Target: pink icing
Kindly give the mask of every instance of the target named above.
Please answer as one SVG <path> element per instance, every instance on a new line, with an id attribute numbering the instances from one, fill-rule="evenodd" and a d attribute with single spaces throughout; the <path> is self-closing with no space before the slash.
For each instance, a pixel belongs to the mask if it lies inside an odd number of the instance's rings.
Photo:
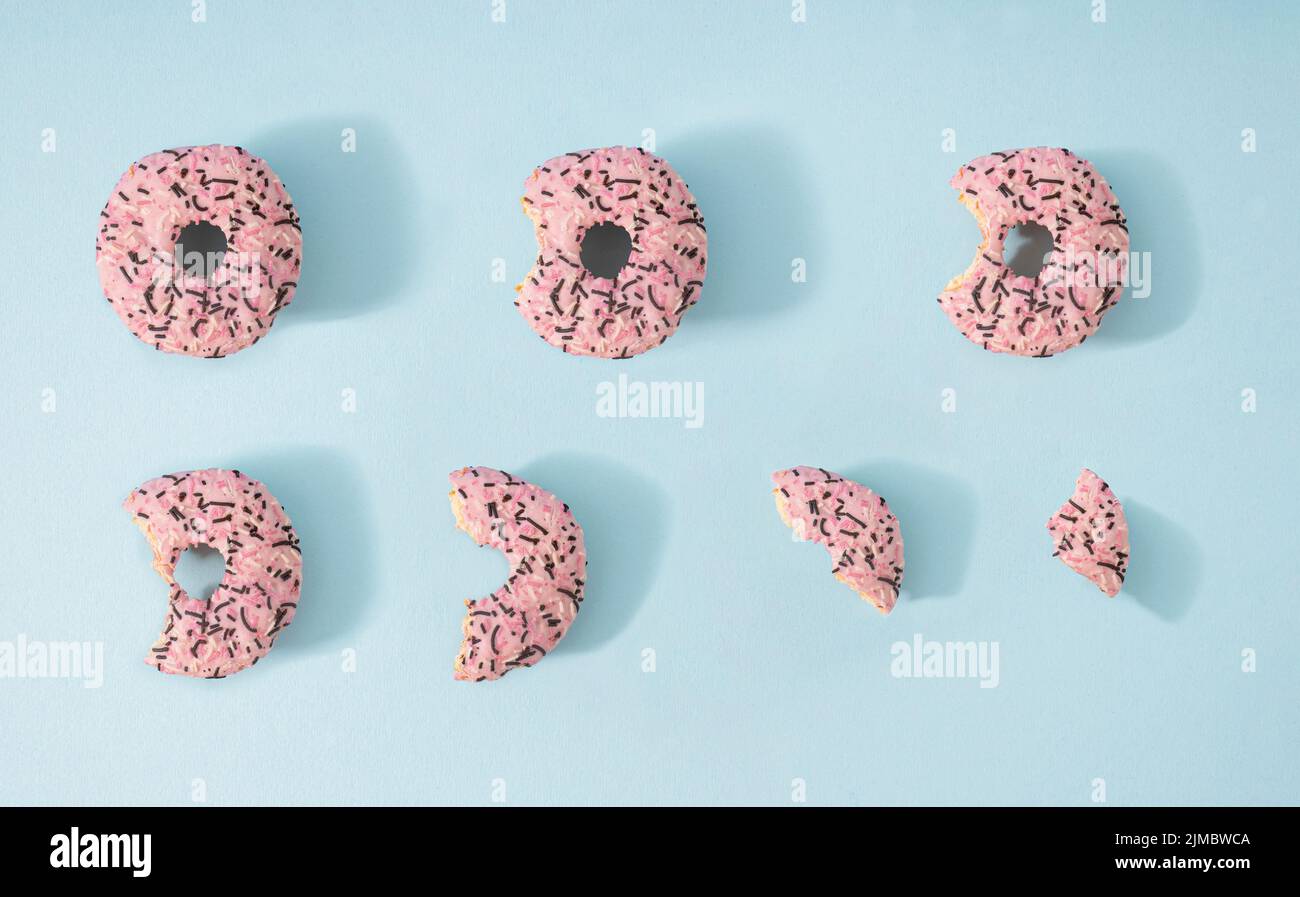
<path id="1" fill-rule="evenodd" d="M 896 603 L 904 569 L 903 542 L 897 521 L 884 499 L 867 487 L 820 468 L 798 467 L 773 473 L 772 478 L 777 487 L 774 492 L 782 519 L 801 537 L 824 546 L 835 562 L 833 574 L 884 613 L 889 613 Z"/>
<path id="2" fill-rule="evenodd" d="M 541 164 L 525 182 L 524 211 L 534 223 L 539 249 L 537 261 L 518 289 L 516 304 L 526 321 L 544 340 L 568 353 L 612 358 L 634 356 L 661 344 L 674 332 L 686 311 L 698 301 L 706 272 L 707 237 L 702 217 L 687 186 L 665 160 L 637 148 L 613 147 L 566 154 Z M 598 277 L 586 269 L 580 259 L 582 240 L 591 227 L 605 222 L 621 226 L 633 239 L 629 260 L 615 278 Z"/>
<path id="3" fill-rule="evenodd" d="M 284 187 L 266 162 L 238 147 L 215 145 L 166 150 L 141 158 L 122 176 L 102 213 L 95 257 L 104 294 L 120 318 L 139 339 L 163 351 L 205 357 L 227 356 L 256 342 L 269 330 L 277 313 L 291 302 L 301 266 L 301 230 L 298 216 Z M 228 242 L 223 264 L 208 278 L 187 274 L 175 259 L 175 245 L 184 226 L 205 221 L 221 229 Z"/>
<path id="4" fill-rule="evenodd" d="M 1047 523 L 1047 529 L 1052 536 L 1056 555 L 1070 568 L 1091 580 L 1107 595 L 1113 597 L 1120 591 L 1126 574 L 1130 552 L 1128 528 L 1122 507 L 1107 484 L 1085 467 L 1078 478 L 1074 493 Z"/>
<path id="5" fill-rule="evenodd" d="M 1129 240 L 1124 214 L 1106 182 L 1088 162 L 1063 149 L 1039 147 L 993 154 L 976 159 L 959 169 L 950 183 L 978 220 L 984 240 L 971 266 L 947 285 L 937 301 L 952 322 L 967 338 L 993 352 L 1045 357 L 1079 345 L 1098 328 L 1104 315 L 1119 301 L 1127 268 Z M 1004 242 L 1011 228 L 1027 222 L 1039 223 L 1053 233 L 1054 247 L 1049 260 L 1035 278 L 1019 276 L 1004 262 Z"/>
<path id="6" fill-rule="evenodd" d="M 301 555 L 297 536 L 284 510 L 263 485 L 237 471 L 214 469 L 165 475 L 141 485 L 123 503 L 154 548 L 154 568 L 172 588 L 162 633 L 145 660 L 162 672 L 219 679 L 253 665 L 270 650 L 279 634 L 294 618 L 301 586 Z M 174 569 L 184 549 L 200 545 L 209 546 L 225 556 L 226 574 L 209 600 L 193 599 L 173 580 Z"/>
<path id="7" fill-rule="evenodd" d="M 517 667 L 532 666 L 551 651 L 569 629 L 581 606 L 585 581 L 586 557 L 583 532 L 567 506 L 551 493 L 499 470 L 473 466 L 452 473 L 450 498 L 457 525 L 479 544 L 501 551 L 511 565 L 511 575 L 492 595 L 466 602 L 467 612 L 463 625 L 464 640 L 455 664 L 454 679 L 478 681 L 498 679 Z"/>

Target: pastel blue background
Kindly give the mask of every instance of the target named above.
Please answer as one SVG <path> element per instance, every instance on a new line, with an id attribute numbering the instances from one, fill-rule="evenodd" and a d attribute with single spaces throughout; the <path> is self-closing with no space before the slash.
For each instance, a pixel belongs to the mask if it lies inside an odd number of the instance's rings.
<path id="1" fill-rule="evenodd" d="M 809 803 L 1087 804 L 1100 776 L 1110 804 L 1297 803 L 1299 584 L 1296 542 L 1298 31 L 1296 5 L 1110 1 L 1105 24 L 1093 24 L 1091 2 L 869 4 L 808 0 L 807 23 L 793 24 L 789 0 L 650 4 L 508 0 L 505 24 L 492 23 L 490 3 L 207 3 L 207 22 L 192 23 L 188 0 L 122 3 L 4 4 L 0 45 L 1 297 L 0 639 L 103 640 L 106 682 L 0 679 L 0 802 L 188 804 L 194 778 L 206 782 L 208 803 L 487 803 L 498 778 L 510 803 L 790 803 L 792 779 L 806 779 Z M 100 296 L 92 252 L 98 212 L 130 161 L 166 146 L 237 142 L 271 161 L 304 219 L 306 267 L 294 302 L 262 344 L 218 363 L 159 354 L 133 339 Z M 510 303 L 536 246 L 517 200 L 532 165 L 564 150 L 641 141 L 646 128 L 698 197 L 712 241 L 704 298 L 666 345 L 625 364 L 564 356 L 533 335 Z M 1135 250 L 1152 254 L 1151 298 L 1123 301 L 1085 347 L 1046 361 L 988 355 L 962 339 L 936 307 L 937 291 L 970 260 L 979 232 L 946 183 L 959 164 L 992 150 L 1062 144 L 1095 162 L 1125 206 Z M 305 547 L 305 585 L 299 618 L 258 669 L 217 683 L 161 676 L 141 662 L 163 616 L 166 591 L 120 501 L 148 477 L 201 466 L 235 466 L 264 481 L 289 509 Z M 456 530 L 446 503 L 446 473 L 467 463 L 504 467 L 565 497 L 586 529 L 591 558 L 587 603 L 565 644 L 541 665 L 485 686 L 451 681 L 464 599 L 492 591 L 507 565 Z M 866 481 L 892 502 L 908 546 L 905 599 L 884 618 L 832 578 L 824 550 L 792 542 L 770 502 L 770 471 L 798 464 L 820 465 Z M 1044 524 L 1086 464 L 1104 475 L 1128 507 L 1133 533 L 1131 580 L 1114 602 L 1053 559 Z M 704 425 L 596 417 L 596 385 L 615 376 L 704 383 Z M 925 639 L 998 641 L 1001 681 L 894 679 L 889 673 L 891 642 Z M 356 389 L 358 413 L 341 413 L 342 389 Z M 794 257 L 807 259 L 807 283 L 791 283 Z M 1242 129 L 1257 129 L 1258 152 L 1241 151 Z M 1257 651 L 1258 672 L 1241 672 L 1242 649 Z M 340 152 L 340 131 L 351 127 L 359 151 Z M 941 412 L 943 389 L 956 389 L 957 413 Z M 507 283 L 491 281 L 492 259 L 505 258 Z M 42 129 L 56 129 L 57 151 L 41 152 Z M 41 413 L 42 390 L 56 390 L 57 412 Z M 957 152 L 942 152 L 942 129 L 956 129 Z M 1257 390 L 1258 412 L 1242 413 L 1245 388 Z M 357 672 L 341 672 L 344 650 L 356 649 Z"/>

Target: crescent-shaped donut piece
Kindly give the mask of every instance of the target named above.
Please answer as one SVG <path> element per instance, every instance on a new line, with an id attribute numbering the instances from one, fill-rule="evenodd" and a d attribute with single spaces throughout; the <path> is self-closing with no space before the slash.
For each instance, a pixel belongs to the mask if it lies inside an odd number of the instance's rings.
<path id="1" fill-rule="evenodd" d="M 1130 552 L 1128 525 L 1121 505 L 1107 484 L 1086 467 L 1078 477 L 1074 493 L 1045 524 L 1054 542 L 1054 555 L 1076 572 L 1088 578 L 1109 597 L 1114 597 L 1121 589 L 1126 575 Z"/>
<path id="2" fill-rule="evenodd" d="M 533 665 L 547 655 L 567 632 L 582 604 L 586 573 L 586 556 L 583 532 L 567 505 L 545 490 L 502 471 L 484 467 L 467 467 L 450 474 L 451 489 L 449 497 L 457 525 L 478 544 L 499 550 L 511 565 L 511 574 L 502 586 L 486 597 L 466 601 L 467 613 L 462 626 L 464 639 L 454 667 L 455 680 L 481 681 L 498 679 L 514 669 Z"/>
<path id="3" fill-rule="evenodd" d="M 282 507 L 262 484 L 235 470 L 212 469 L 167 475 L 145 482 L 123 502 L 154 550 L 154 568 L 172 588 L 161 634 L 144 661 L 163 672 L 203 678 L 222 678 L 252 666 L 266 654 L 296 614 L 301 586 L 302 563 L 298 537 Z M 175 567 L 185 549 L 206 545 L 221 553 L 226 563 L 224 578 L 208 600 L 193 598 L 174 580 Z"/>
<path id="4" fill-rule="evenodd" d="M 796 467 L 772 474 L 776 487 L 773 492 L 781 520 L 804 540 L 822 544 L 835 562 L 833 574 L 883 613 L 888 614 L 896 604 L 904 569 L 903 542 L 898 522 L 884 499 L 865 486 L 820 468 Z"/>

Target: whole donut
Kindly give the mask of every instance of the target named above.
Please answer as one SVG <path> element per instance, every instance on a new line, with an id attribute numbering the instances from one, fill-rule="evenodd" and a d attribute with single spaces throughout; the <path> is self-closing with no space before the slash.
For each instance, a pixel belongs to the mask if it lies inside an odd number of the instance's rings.
<path id="1" fill-rule="evenodd" d="M 297 610 L 302 566 L 298 537 L 282 507 L 262 484 L 235 470 L 210 469 L 162 476 L 142 484 L 123 503 L 154 549 L 154 568 L 172 588 L 162 633 L 144 660 L 162 672 L 204 678 L 221 678 L 250 667 L 269 652 L 280 632 L 290 624 Z M 192 598 L 174 579 L 174 569 L 183 551 L 194 546 L 209 546 L 222 554 L 226 563 L 224 578 L 208 600 Z"/>
<path id="2" fill-rule="evenodd" d="M 498 590 L 483 598 L 465 601 L 467 612 L 462 625 L 463 641 L 454 666 L 454 679 L 465 681 L 495 680 L 520 667 L 532 666 L 546 656 L 567 632 L 582 605 L 586 574 L 586 555 L 583 531 L 566 504 L 548 491 L 501 471 L 485 467 L 466 467 L 451 474 L 449 497 L 457 525 L 480 546 L 490 546 L 503 554 L 511 567 L 510 576 Z"/>
<path id="3" fill-rule="evenodd" d="M 548 343 L 572 354 L 625 359 L 661 345 L 677 328 L 685 312 L 699 300 L 706 270 L 707 236 L 702 218 L 689 188 L 666 161 L 639 148 L 611 147 L 565 154 L 542 163 L 525 182 L 524 211 L 534 224 L 539 250 L 536 263 L 517 290 L 516 305 L 530 326 Z M 612 277 L 598 276 L 586 268 L 581 259 L 583 240 L 593 227 L 607 224 L 622 228 L 631 239 L 631 252 L 625 265 Z"/>
<path id="4" fill-rule="evenodd" d="M 135 161 L 119 181 L 103 210 L 96 244 L 97 267 L 104 296 L 136 337 L 162 351 L 204 357 L 224 357 L 255 343 L 270 329 L 276 315 L 292 301 L 301 267 L 301 226 L 289 195 L 268 164 L 240 147 L 213 145 L 164 150 Z M 204 223 L 219 228 L 227 241 L 224 259 L 207 277 L 186 270 L 183 260 L 175 258 L 175 246 L 185 226 Z"/>
<path id="5" fill-rule="evenodd" d="M 937 301 L 952 322 L 967 338 L 993 352 L 1030 356 L 1049 356 L 1079 345 L 1098 328 L 1105 314 L 1119 301 L 1127 269 L 1129 238 L 1123 211 L 1107 183 L 1089 163 L 1065 149 L 1039 147 L 983 155 L 960 168 L 950 183 L 979 222 L 983 240 L 969 269 L 948 283 Z M 1012 228 L 1028 222 L 1038 223 L 1053 233 L 1053 250 L 1037 277 L 1018 276 L 1004 260 L 1005 239 Z"/>

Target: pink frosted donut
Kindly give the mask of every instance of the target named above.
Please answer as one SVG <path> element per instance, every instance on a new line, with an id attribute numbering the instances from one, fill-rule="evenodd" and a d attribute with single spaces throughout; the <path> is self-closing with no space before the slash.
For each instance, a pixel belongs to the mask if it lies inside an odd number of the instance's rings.
<path id="1" fill-rule="evenodd" d="M 1098 328 L 1104 315 L 1119 301 L 1127 271 L 1129 238 L 1123 212 L 1106 182 L 1088 162 L 1063 149 L 1040 147 L 993 154 L 976 159 L 959 169 L 951 182 L 960 200 L 977 217 L 983 240 L 970 267 L 947 284 L 937 301 L 952 322 L 967 338 L 993 352 L 1030 356 L 1049 356 L 1079 345 Z M 1005 239 L 1012 228 L 1033 221 L 1052 232 L 1054 249 L 1037 277 L 1018 276 L 1004 260 Z"/>
<path id="2" fill-rule="evenodd" d="M 253 665 L 270 650 L 279 634 L 294 618 L 301 586 L 301 554 L 295 530 L 279 503 L 262 484 L 237 471 L 214 469 L 166 475 L 142 484 L 123 503 L 154 548 L 154 568 L 172 588 L 161 635 L 144 660 L 162 672 L 207 678 L 222 678 Z M 174 568 L 185 549 L 202 545 L 218 550 L 226 560 L 225 576 L 208 601 L 190 597 L 173 579 Z"/>
<path id="3" fill-rule="evenodd" d="M 904 569 L 903 542 L 897 521 L 884 499 L 867 487 L 820 468 L 798 467 L 773 473 L 772 478 L 777 487 L 773 491 L 779 516 L 800 538 L 822 544 L 835 562 L 833 575 L 887 615 L 896 604 Z"/>
<path id="4" fill-rule="evenodd" d="M 612 147 L 565 154 L 542 163 L 525 182 L 524 211 L 534 224 L 539 251 L 535 265 L 517 289 L 516 305 L 530 326 L 547 342 L 571 354 L 616 358 L 635 356 L 662 343 L 674 332 L 686 311 L 698 301 L 706 272 L 707 234 L 692 193 L 666 161 L 641 149 Z M 622 228 L 624 242 L 630 237 L 630 253 L 624 266 L 615 273 L 594 272 L 586 267 L 582 244 L 594 229 Z"/>
<path id="5" fill-rule="evenodd" d="M 1054 555 L 1076 572 L 1088 578 L 1108 596 L 1113 597 L 1120 591 L 1125 578 L 1130 552 L 1128 527 L 1122 507 L 1107 484 L 1085 467 L 1078 478 L 1073 496 L 1047 521 L 1047 528 L 1053 539 L 1055 548 Z"/>
<path id="6" fill-rule="evenodd" d="M 284 187 L 266 162 L 239 147 L 215 145 L 166 150 L 139 159 L 121 178 L 103 210 L 95 249 L 102 291 L 120 318 L 138 338 L 162 351 L 204 357 L 228 356 L 258 341 L 269 330 L 277 313 L 291 302 L 301 267 L 301 230 L 298 216 Z M 226 245 L 224 257 L 206 276 L 175 256 L 177 243 L 188 226 L 219 229 Z"/>
<path id="7" fill-rule="evenodd" d="M 547 655 L 567 632 L 582 605 L 586 563 L 583 531 L 566 505 L 549 492 L 503 472 L 485 467 L 468 467 L 450 474 L 450 502 L 457 526 L 481 546 L 487 545 L 502 552 L 511 566 L 511 575 L 499 589 L 484 598 L 466 601 L 467 613 L 462 626 L 464 640 L 454 666 L 454 679 L 478 681 L 499 679 L 515 668 L 531 666 Z"/>

